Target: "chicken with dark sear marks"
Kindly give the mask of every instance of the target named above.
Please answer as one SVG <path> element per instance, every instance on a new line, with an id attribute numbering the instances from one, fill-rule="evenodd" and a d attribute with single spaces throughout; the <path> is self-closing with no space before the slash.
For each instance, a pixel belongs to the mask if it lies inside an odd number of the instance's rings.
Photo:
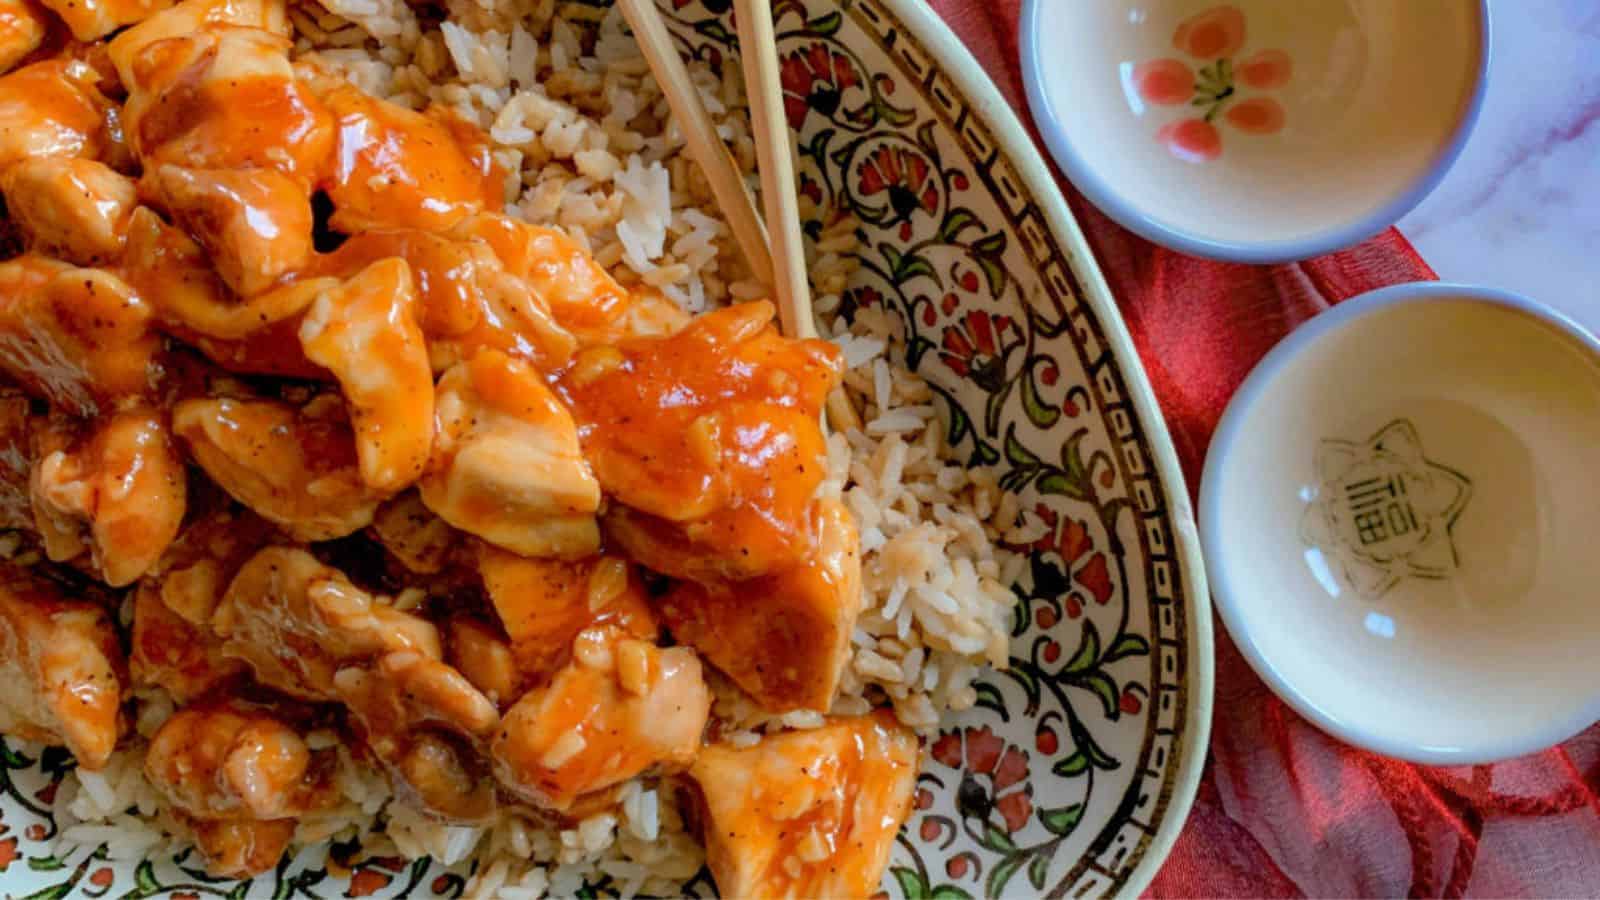
<path id="1" fill-rule="evenodd" d="M 607 789 L 646 772 L 674 772 L 689 766 L 698 752 L 712 701 L 697 656 L 686 648 L 661 649 L 652 642 L 629 637 L 612 628 L 600 627 L 582 631 L 574 641 L 571 661 L 545 686 L 528 692 L 505 714 L 493 745 L 493 759 L 501 784 L 518 797 L 546 809 L 564 813 L 586 795 Z"/>
<path id="2" fill-rule="evenodd" d="M 833 719 L 819 729 L 766 736 L 751 747 L 715 744 L 702 750 L 689 773 L 700 795 L 708 864 L 723 895 L 733 897 L 800 898 L 869 896 L 877 887 L 898 831 L 910 811 L 921 749 L 914 734 L 882 712 L 866 717 Z"/>
<path id="3" fill-rule="evenodd" d="M 224 640 L 223 655 L 244 660 L 260 682 L 288 694 L 310 700 L 339 699 L 340 689 L 334 681 L 340 669 L 367 664 L 381 656 L 403 651 L 438 660 L 442 655 L 437 630 L 430 622 L 378 602 L 338 570 L 325 565 L 305 550 L 270 546 L 256 553 L 234 576 L 212 618 L 212 628 Z"/>
<path id="4" fill-rule="evenodd" d="M 110 411 L 119 399 L 147 396 L 160 372 L 156 357 L 161 343 L 151 327 L 149 309 L 128 283 L 108 270 L 78 267 L 32 254 L 0 263 L 0 371 L 29 392 L 71 414 L 90 417 Z"/>
<path id="5" fill-rule="evenodd" d="M 67 746 L 86 770 L 104 768 L 123 730 L 122 704 L 126 679 L 126 664 L 111 618 L 98 603 L 66 597 L 59 586 L 11 565 L 0 571 L 0 720 L 0 731 L 28 739 Z"/>
<path id="6" fill-rule="evenodd" d="M 832 709 L 862 600 L 856 524 L 824 483 L 823 401 L 842 379 L 842 353 L 829 342 L 781 337 L 770 302 L 745 303 L 692 317 L 656 288 L 619 282 L 587 248 L 592 236 L 519 221 L 508 211 L 522 187 L 484 132 L 441 104 L 419 111 L 365 94 L 329 56 L 304 52 L 283 0 L 0 0 L 0 225 L 0 527 L 17 562 L 0 564 L 0 733 L 66 745 L 89 772 L 131 752 L 160 799 L 162 822 L 191 836 L 211 876 L 249 878 L 281 864 L 301 819 L 338 808 L 351 763 L 385 775 L 396 803 L 438 822 L 488 824 L 504 812 L 570 827 L 625 806 L 643 778 L 695 782 L 712 866 L 723 895 L 866 895 L 878 880 L 915 776 L 916 741 L 889 718 L 833 719 L 812 732 L 782 732 L 778 713 Z M 713 686 L 774 716 L 742 746 L 711 744 L 731 723 L 712 722 Z"/>

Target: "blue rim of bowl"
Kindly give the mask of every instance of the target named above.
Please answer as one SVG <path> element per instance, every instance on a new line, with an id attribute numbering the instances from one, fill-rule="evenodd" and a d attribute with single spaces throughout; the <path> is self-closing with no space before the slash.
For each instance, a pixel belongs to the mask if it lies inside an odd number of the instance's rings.
<path id="1" fill-rule="evenodd" d="M 1353 246 L 1380 233 L 1411 211 L 1438 186 L 1460 155 L 1475 128 L 1482 108 L 1490 73 L 1493 42 L 1489 0 L 1478 0 L 1480 50 L 1475 85 L 1452 135 L 1422 174 L 1397 196 L 1365 216 L 1303 238 L 1284 241 L 1223 241 L 1206 238 L 1169 225 L 1129 201 L 1097 173 L 1079 152 L 1045 96 L 1041 75 L 1040 15 L 1045 4 L 1061 3 L 1065 0 L 1025 0 L 1019 22 L 1023 79 L 1032 116 L 1053 158 L 1073 185 L 1110 218 L 1147 240 L 1190 255 L 1230 262 L 1264 264 L 1297 262 Z"/>
<path id="2" fill-rule="evenodd" d="M 1495 736 L 1475 747 L 1461 748 L 1416 745 L 1369 733 L 1317 706 L 1273 667 L 1252 634 L 1243 594 L 1221 562 L 1221 468 L 1247 416 L 1271 381 L 1307 348 L 1356 320 L 1405 303 L 1459 300 L 1489 304 L 1529 316 L 1550 325 L 1582 346 L 1593 359 L 1600 362 L 1600 339 L 1569 317 L 1530 298 L 1504 290 L 1455 283 L 1422 281 L 1399 284 L 1365 293 L 1324 311 L 1285 337 L 1256 365 L 1227 406 L 1214 433 L 1200 480 L 1198 518 L 1201 542 L 1215 608 L 1239 650 L 1268 687 L 1300 715 L 1325 732 L 1349 744 L 1413 763 L 1448 766 L 1482 764 L 1514 758 L 1558 745 L 1600 720 L 1600 691 L 1575 715 L 1517 734 Z"/>

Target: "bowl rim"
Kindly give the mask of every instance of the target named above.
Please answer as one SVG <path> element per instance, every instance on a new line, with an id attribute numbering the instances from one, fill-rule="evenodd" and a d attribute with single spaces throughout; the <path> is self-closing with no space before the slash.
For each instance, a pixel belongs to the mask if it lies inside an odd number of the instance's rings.
<path id="1" fill-rule="evenodd" d="M 1265 265 L 1296 262 L 1353 246 L 1380 233 L 1411 211 L 1436 188 L 1461 155 L 1480 117 L 1490 75 L 1494 44 L 1489 0 L 1477 0 L 1479 46 L 1474 86 L 1451 135 L 1419 176 L 1381 206 L 1351 221 L 1341 222 L 1303 237 L 1286 240 L 1234 241 L 1208 238 L 1172 225 L 1134 203 L 1099 174 L 1080 151 L 1046 97 L 1042 82 L 1042 53 L 1040 20 L 1045 6 L 1061 4 L 1063 0 L 1024 0 L 1019 23 L 1023 80 L 1031 112 L 1047 147 L 1073 185 L 1112 219 L 1145 239 L 1190 255 L 1223 261 Z"/>
<path id="2" fill-rule="evenodd" d="M 1236 647 L 1267 686 L 1301 716 L 1340 741 L 1387 756 L 1419 764 L 1449 766 L 1485 764 L 1513 758 L 1557 746 L 1600 720 L 1600 690 L 1573 715 L 1510 735 L 1498 731 L 1479 744 L 1467 747 L 1439 747 L 1411 743 L 1376 733 L 1359 722 L 1335 716 L 1316 704 L 1268 661 L 1260 643 L 1252 636 L 1249 592 L 1239 590 L 1239 579 L 1223 566 L 1221 515 L 1224 503 L 1222 467 L 1249 413 L 1276 376 L 1288 365 L 1325 337 L 1353 322 L 1402 305 L 1455 300 L 1487 304 L 1542 321 L 1578 342 L 1590 356 L 1600 363 L 1600 339 L 1567 315 L 1525 296 L 1507 290 L 1451 282 L 1421 281 L 1402 283 L 1366 292 L 1323 311 L 1284 338 L 1255 366 L 1227 406 L 1213 436 L 1201 478 L 1199 508 L 1202 544 L 1214 593 L 1213 603 Z"/>
<path id="3" fill-rule="evenodd" d="M 1118 892 L 1130 898 L 1142 893 L 1166 859 L 1188 817 L 1208 754 L 1213 697 L 1214 641 L 1209 587 L 1187 482 L 1166 423 L 1141 360 L 1097 260 L 1069 207 L 1058 181 L 1014 109 L 968 49 L 924 0 L 884 0 L 918 41 L 929 49 L 959 90 L 971 101 L 971 110 L 991 128 L 1004 154 L 1012 161 L 1050 230 L 1071 254 L 1073 270 L 1081 276 L 1085 302 L 1093 312 L 1121 372 L 1160 477 L 1180 570 L 1188 587 L 1189 665 L 1185 683 L 1190 693 L 1185 725 L 1190 743 L 1179 766 L 1167 810 L 1144 853 Z"/>

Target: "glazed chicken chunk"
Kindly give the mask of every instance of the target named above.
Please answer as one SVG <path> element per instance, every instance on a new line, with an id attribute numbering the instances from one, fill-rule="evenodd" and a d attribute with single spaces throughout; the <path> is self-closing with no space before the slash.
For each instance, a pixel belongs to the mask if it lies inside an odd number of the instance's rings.
<path id="1" fill-rule="evenodd" d="M 21 386 L 66 412 L 89 418 L 108 411 L 125 397 L 147 394 L 157 373 L 155 357 L 160 348 L 159 338 L 150 327 L 149 309 L 124 280 L 105 270 L 77 268 L 58 261 L 30 254 L 0 263 L 0 370 Z"/>
<path id="2" fill-rule="evenodd" d="M 41 456 L 31 480 L 33 507 L 47 554 L 55 561 L 72 560 L 86 552 L 105 582 L 117 588 L 131 583 L 153 567 L 177 534 L 186 508 L 187 473 L 168 432 L 164 416 L 152 409 L 136 407 L 114 414 L 97 426 L 87 438 Z"/>
<path id="3" fill-rule="evenodd" d="M 132 85 L 135 80 L 134 60 L 149 46 L 165 39 L 187 37 L 210 26 L 234 26 L 258 29 L 287 36 L 288 22 L 284 0 L 184 0 L 176 4 L 154 12 L 137 24 L 122 31 L 106 44 L 108 56 L 115 67 L 120 81 L 125 85 Z"/>
<path id="4" fill-rule="evenodd" d="M 45 41 L 50 24 L 49 15 L 33 0 L 0 0 L 0 74 L 9 70 L 35 51 Z"/>
<path id="5" fill-rule="evenodd" d="M 133 181 L 98 161 L 80 158 L 47 156 L 20 161 L 0 174 L 0 191 L 5 194 L 7 212 L 35 250 L 55 254 L 61 259 L 86 266 L 108 263 L 120 257 L 126 242 L 128 222 L 137 203 L 137 192 Z"/>
<path id="6" fill-rule="evenodd" d="M 104 768 L 123 730 L 121 707 L 126 674 L 122 650 L 111 620 L 99 604 L 66 598 L 59 587 L 25 571 L 9 567 L 0 574 L 0 732 L 52 744 L 64 744 L 87 771 Z"/>
<path id="7" fill-rule="evenodd" d="M 295 180 L 307 191 L 320 177 L 332 154 L 334 123 L 326 108 L 297 79 L 288 58 L 289 39 L 263 29 L 210 23 L 202 29 L 150 42 L 131 50 L 123 79 L 130 95 L 124 110 L 124 126 L 133 149 L 148 170 L 164 163 L 197 170 L 274 169 Z"/>
<path id="8" fill-rule="evenodd" d="M 653 642 L 660 633 L 639 576 L 625 560 L 614 556 L 599 556 L 577 561 L 526 558 L 484 544 L 477 557 L 484 586 L 507 633 L 510 653 L 522 678 L 542 684 L 567 662 L 575 639 L 582 632 L 593 627 L 615 627 L 629 636 Z"/>
<path id="9" fill-rule="evenodd" d="M 693 648 L 747 692 L 765 710 L 780 712 L 803 708 L 825 712 L 831 707 L 840 677 L 850 655 L 852 635 L 861 605 L 859 538 L 851 515 L 837 500 L 818 503 L 817 544 L 812 557 L 800 565 L 746 581 L 706 585 L 678 582 L 658 605 L 663 621 L 677 640 Z"/>
<path id="10" fill-rule="evenodd" d="M 342 690 L 334 681 L 340 669 L 367 664 L 381 656 L 402 651 L 437 660 L 442 656 L 438 632 L 428 621 L 377 602 L 371 595 L 352 584 L 339 570 L 326 566 L 305 550 L 270 546 L 256 553 L 235 575 L 212 619 L 212 628 L 225 642 L 223 654 L 248 663 L 256 679 L 288 694 L 310 700 L 340 699 Z"/>
<path id="11" fill-rule="evenodd" d="M 669 772 L 684 769 L 698 754 L 711 700 L 696 654 L 685 648 L 662 649 L 649 642 L 626 637 L 611 629 L 599 628 L 582 632 L 574 643 L 573 660 L 545 687 L 530 691 L 505 714 L 491 751 L 501 784 L 521 798 L 551 811 L 566 812 L 582 798 L 649 771 Z"/>
<path id="12" fill-rule="evenodd" d="M 433 442 L 434 414 L 434 386 L 424 337 L 414 315 L 415 298 L 410 268 L 403 259 L 393 258 L 372 264 L 339 287 L 321 294 L 304 318 L 299 335 L 306 357 L 336 374 L 350 406 L 360 471 L 363 481 L 377 492 L 393 493 L 413 483 L 423 473 Z"/>
<path id="13" fill-rule="evenodd" d="M 173 0 L 37 0 L 60 17 L 79 41 L 93 41 L 110 33 L 121 27 L 138 21 L 169 6 Z"/>
<path id="14" fill-rule="evenodd" d="M 184 441 L 197 464 L 222 488 L 251 510 L 303 540 L 329 540 L 351 534 L 371 523 L 380 498 L 369 491 L 360 476 L 353 434 L 337 398 L 325 396 L 299 409 L 277 400 L 194 399 L 178 403 L 173 409 L 173 431 Z"/>
<path id="15" fill-rule="evenodd" d="M 635 339 L 582 351 L 557 382 L 578 420 L 583 446 L 601 486 L 617 503 L 607 531 L 631 556 L 658 571 L 685 579 L 748 578 L 801 562 L 809 550 L 809 509 L 826 464 L 819 416 L 824 399 L 841 375 L 839 350 L 823 341 L 795 341 L 781 337 L 772 329 L 773 306 L 762 301 L 710 312 L 671 337 Z"/>
<path id="16" fill-rule="evenodd" d="M 492 543 L 521 555 L 578 558 L 594 553 L 599 547 L 598 511 L 601 491 L 583 455 L 571 416 L 531 366 L 496 351 L 485 351 L 446 372 L 437 385 L 435 439 L 429 469 L 420 484 L 422 500 L 445 521 Z"/>
<path id="17" fill-rule="evenodd" d="M 168 214 L 203 246 L 210 262 L 224 283 L 241 296 L 250 297 L 266 290 L 285 275 L 305 267 L 312 254 L 312 213 L 309 195 L 303 184 L 273 168 L 206 170 L 163 164 L 147 170 L 139 186 L 145 200 Z"/>
<path id="18" fill-rule="evenodd" d="M 778 898 L 864 897 L 875 891 L 900 827 L 910 811 L 920 749 L 914 734 L 881 712 L 872 716 L 832 720 L 822 728 L 766 736 L 750 747 L 716 744 L 704 749 L 689 772 L 702 797 L 708 864 L 723 896 Z"/>
<path id="19" fill-rule="evenodd" d="M 94 85 L 95 73 L 85 63 L 66 59 L 53 59 L 30 64 L 0 77 L 0 172 L 21 160 L 46 157 L 73 157 L 96 158 L 109 150 L 113 139 L 107 124 L 109 104 Z"/>
<path id="20" fill-rule="evenodd" d="M 294 831 L 294 818 L 332 802 L 332 754 L 312 752 L 299 732 L 276 717 L 239 703 L 181 709 L 164 723 L 151 740 L 143 766 L 150 783 L 190 826 L 212 877 L 243 878 L 271 869 L 282 855 Z"/>

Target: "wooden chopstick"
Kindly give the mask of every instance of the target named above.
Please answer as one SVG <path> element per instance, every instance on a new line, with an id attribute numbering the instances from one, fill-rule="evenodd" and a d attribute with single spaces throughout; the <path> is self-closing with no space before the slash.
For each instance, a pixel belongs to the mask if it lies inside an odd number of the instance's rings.
<path id="1" fill-rule="evenodd" d="M 784 333 L 795 338 L 812 338 L 816 333 L 799 218 L 793 152 L 793 141 L 785 113 L 770 0 L 734 0 L 740 51 L 751 115 L 774 270 L 774 285 Z"/>
<path id="2" fill-rule="evenodd" d="M 694 85 L 653 0 L 618 0 L 618 5 L 633 31 L 648 63 L 682 129 L 689 155 L 702 169 L 756 280 L 776 290 L 773 260 L 766 230 L 749 187 L 721 138 L 698 90 Z"/>

